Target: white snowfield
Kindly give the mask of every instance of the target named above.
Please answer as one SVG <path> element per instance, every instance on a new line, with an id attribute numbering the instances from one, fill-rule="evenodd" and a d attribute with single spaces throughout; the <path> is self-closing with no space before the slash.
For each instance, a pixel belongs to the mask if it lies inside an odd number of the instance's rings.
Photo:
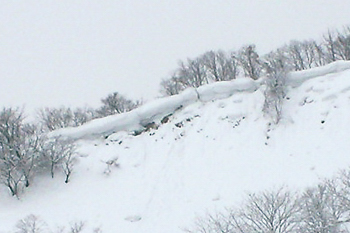
<path id="1" fill-rule="evenodd" d="M 93 138 L 101 136 L 106 136 L 119 131 L 138 131 L 144 129 L 150 122 L 159 123 L 163 117 L 173 114 L 176 110 L 183 108 L 198 101 L 202 101 L 206 102 L 219 99 L 227 98 L 236 93 L 243 92 L 253 92 L 257 90 L 263 82 L 257 81 L 247 78 L 241 78 L 231 81 L 219 82 L 195 88 L 190 88 L 179 94 L 172 96 L 156 100 L 129 112 L 100 119 L 94 120 L 82 126 L 74 128 L 67 128 L 58 130 L 50 134 L 51 138 L 59 136 L 75 139 L 88 138 Z M 339 72 L 350 69 L 350 61 L 337 61 L 322 67 L 314 68 L 314 69 L 290 73 L 286 80 L 286 84 L 295 87 L 300 85 L 307 80 L 317 77 Z"/>
<path id="2" fill-rule="evenodd" d="M 64 184 L 64 175 L 58 172 L 54 180 L 48 176 L 36 177 L 32 184 L 21 196 L 19 200 L 10 196 L 4 185 L 0 185 L 0 233 L 15 232 L 16 222 L 31 214 L 46 222 L 43 232 L 57 232 L 58 226 L 65 226 L 67 231 L 70 224 L 81 221 L 86 223 L 82 233 L 89 233 L 98 228 L 104 233 L 181 233 L 183 228 L 190 227 L 198 216 L 202 216 L 234 206 L 239 206 L 248 193 L 274 189 L 285 186 L 296 191 L 312 185 L 316 185 L 320 178 L 333 176 L 341 169 L 349 168 L 350 162 L 350 129 L 349 125 L 350 113 L 350 62 L 336 62 L 325 67 L 290 74 L 286 97 L 283 103 L 282 118 L 278 125 L 270 125 L 271 119 L 262 113 L 264 102 L 264 89 L 258 82 L 242 79 L 209 85 L 196 89 L 190 89 L 179 95 L 157 100 L 128 113 L 93 121 L 85 126 L 57 131 L 53 134 L 83 139 L 76 141 L 82 155 L 75 166 L 69 184 Z M 145 123 L 158 120 L 172 113 L 167 123 L 160 124 L 159 128 L 134 136 L 128 131 L 142 128 Z M 116 158 L 119 166 L 107 166 L 108 162 Z M 116 132 L 105 139 L 99 136 Z"/>

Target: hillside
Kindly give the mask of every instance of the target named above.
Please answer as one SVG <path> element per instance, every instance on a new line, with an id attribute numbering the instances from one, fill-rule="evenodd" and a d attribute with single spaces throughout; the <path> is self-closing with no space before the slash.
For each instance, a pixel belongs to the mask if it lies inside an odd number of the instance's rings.
<path id="1" fill-rule="evenodd" d="M 347 168 L 350 163 L 350 145 L 347 141 L 350 136 L 349 120 L 350 116 L 350 62 L 337 62 L 327 66 L 289 75 L 287 93 L 283 106 L 282 119 L 278 125 L 271 124 L 271 119 L 263 115 L 264 87 L 261 82 L 255 82 L 245 79 L 241 79 L 230 82 L 215 83 L 195 90 L 190 89 L 179 95 L 155 101 L 128 113 L 93 121 L 78 128 L 65 129 L 53 132 L 51 136 L 59 135 L 78 139 L 79 151 L 82 155 L 77 163 L 70 183 L 65 184 L 62 177 L 57 176 L 54 180 L 46 177 L 38 177 L 33 185 L 22 194 L 20 200 L 10 197 L 4 187 L 0 187 L 0 232 L 8 232 L 14 229 L 16 222 L 30 214 L 40 217 L 52 229 L 78 221 L 85 222 L 85 232 L 91 232 L 95 228 L 100 228 L 103 232 L 140 233 L 170 233 L 181 232 L 181 228 L 190 226 L 195 218 L 208 212 L 239 204 L 246 193 L 287 185 L 294 190 L 318 183 L 319 178 L 333 176 L 340 168 Z M 134 137 L 134 131 L 139 131 L 152 122 L 160 125 L 157 129 L 152 128 Z M 118 167 L 113 166 L 107 171 L 107 161 L 117 158 Z M 166 116 L 170 116 L 167 122 L 159 123 Z"/>

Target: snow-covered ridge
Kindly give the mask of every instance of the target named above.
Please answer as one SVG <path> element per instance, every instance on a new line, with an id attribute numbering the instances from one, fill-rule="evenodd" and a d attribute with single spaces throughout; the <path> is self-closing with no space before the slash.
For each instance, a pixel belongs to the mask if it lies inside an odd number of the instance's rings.
<path id="1" fill-rule="evenodd" d="M 144 129 L 149 124 L 153 122 L 159 123 L 163 117 L 173 113 L 178 109 L 185 107 L 198 101 L 204 101 L 204 102 L 216 99 L 226 98 L 238 92 L 254 92 L 260 85 L 259 83 L 247 78 L 237 79 L 237 80 L 214 83 L 196 88 L 190 88 L 181 93 L 176 95 L 155 100 L 129 112 L 94 120 L 86 124 L 79 127 L 71 127 L 57 130 L 49 134 L 50 137 L 59 137 L 57 136 L 67 137 L 72 139 L 91 138 L 98 136 L 111 134 L 120 131 L 136 131 Z"/>
<path id="2" fill-rule="evenodd" d="M 98 136 L 107 135 L 120 131 L 138 131 L 144 129 L 149 123 L 159 123 L 163 117 L 173 113 L 178 109 L 185 107 L 198 101 L 206 102 L 211 100 L 228 98 L 236 93 L 243 92 L 254 92 L 264 83 L 258 80 L 257 81 L 247 78 L 241 78 L 230 81 L 219 82 L 202 86 L 196 89 L 190 88 L 181 93 L 176 95 L 155 100 L 129 112 L 94 120 L 82 126 L 73 128 L 73 127 L 61 129 L 50 133 L 49 137 L 55 137 L 60 136 L 74 139 L 87 138 L 93 138 Z M 310 79 L 325 75 L 339 72 L 350 69 L 350 61 L 337 61 L 325 66 L 297 72 L 293 72 L 288 75 L 286 80 L 286 84 L 293 87 L 299 86 L 304 82 Z"/>

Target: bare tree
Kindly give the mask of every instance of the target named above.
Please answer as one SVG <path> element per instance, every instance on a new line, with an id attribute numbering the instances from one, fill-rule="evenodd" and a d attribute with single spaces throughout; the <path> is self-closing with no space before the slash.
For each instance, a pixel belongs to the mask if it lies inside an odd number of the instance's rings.
<path id="1" fill-rule="evenodd" d="M 246 204 L 240 212 L 241 225 L 240 228 L 242 229 L 246 229 L 245 232 L 260 232 L 283 233 L 293 232 L 297 226 L 297 222 L 299 207 L 295 194 L 285 190 L 281 188 L 281 189 L 271 192 L 264 192 L 258 195 L 250 194 Z"/>
<path id="2" fill-rule="evenodd" d="M 341 199 L 338 192 L 337 187 L 333 180 L 329 180 L 325 183 L 320 184 L 314 188 L 309 188 L 303 195 L 301 199 L 301 212 L 302 216 L 301 221 L 303 232 L 333 233 L 340 232 L 340 228 L 342 223 L 343 223 L 342 219 L 343 215 L 349 211 L 349 208 L 345 208 L 341 203 Z"/>
<path id="3" fill-rule="evenodd" d="M 209 51 L 198 57 L 194 59 L 189 59 L 185 62 L 181 61 L 179 62 L 179 66 L 173 74 L 170 79 L 162 80 L 161 85 L 161 93 L 168 96 L 177 94 L 189 87 L 194 87 L 196 88 L 211 82 L 226 81 L 231 80 L 236 78 L 238 74 L 238 63 L 234 56 L 230 57 L 223 51 L 213 52 L 215 51 Z"/>
<path id="4" fill-rule="evenodd" d="M 323 45 L 314 41 L 313 40 L 313 45 L 315 52 L 315 63 L 316 67 L 324 66 L 325 65 L 329 63 L 331 61 L 327 58 L 326 51 Z"/>
<path id="5" fill-rule="evenodd" d="M 288 50 L 290 58 L 293 64 L 294 69 L 295 71 L 299 71 L 307 69 L 307 67 L 305 59 L 306 59 L 303 54 L 303 52 L 302 43 L 298 41 L 291 41 L 288 47 Z"/>
<path id="6" fill-rule="evenodd" d="M 282 188 L 276 191 L 270 192 L 265 192 L 258 194 L 250 194 L 244 206 L 237 210 L 233 209 L 226 212 L 228 213 L 221 213 L 214 215 L 208 215 L 207 217 L 197 220 L 195 230 L 186 230 L 187 232 L 210 233 L 229 233 L 233 232 L 248 233 L 256 232 L 267 233 L 287 233 L 296 232 L 298 228 L 299 212 L 300 208 L 296 194 L 285 190 Z"/>
<path id="7" fill-rule="evenodd" d="M 60 166 L 69 166 L 64 164 L 68 162 L 71 168 L 73 164 L 72 158 L 71 158 L 75 153 L 76 148 L 73 142 L 73 141 L 64 140 L 64 139 L 57 137 L 59 138 L 50 139 L 46 140 L 42 145 L 40 150 L 42 154 L 44 166 L 49 168 L 50 172 L 52 178 L 54 178 L 55 170 Z M 65 167 L 64 171 L 64 173 L 66 169 Z"/>
<path id="8" fill-rule="evenodd" d="M 24 123 L 23 111 L 18 109 L 8 108 L 4 108 L 0 113 L 0 182 L 8 187 L 13 196 L 17 196 L 22 189 L 29 186 L 35 174 L 49 166 L 53 178 L 55 169 L 58 165 L 62 165 L 63 170 L 66 175 L 66 183 L 68 181 L 72 171 L 76 153 L 75 146 L 72 142 L 59 139 L 47 140 L 38 128 L 34 125 L 28 123 Z"/>
<path id="9" fill-rule="evenodd" d="M 72 126 L 79 126 L 84 124 L 92 120 L 93 119 L 97 118 L 97 115 L 94 109 L 92 108 L 87 107 L 83 108 L 78 108 L 74 109 L 73 114 L 73 121 Z"/>
<path id="10" fill-rule="evenodd" d="M 128 99 L 122 95 L 117 92 L 113 92 L 115 93 L 109 94 L 105 99 L 104 97 L 101 101 L 104 105 L 96 111 L 101 117 L 117 114 L 118 114 L 130 111 L 141 105 L 141 102 L 135 102 L 131 100 Z"/>
<path id="11" fill-rule="evenodd" d="M 240 231 L 235 231 L 236 229 L 235 225 L 233 221 L 231 222 L 232 218 L 231 217 L 232 213 L 229 209 L 225 212 L 213 214 L 208 214 L 207 216 L 200 218 L 196 219 L 194 229 L 182 229 L 186 232 L 191 233 L 225 233 L 238 232 Z"/>
<path id="12" fill-rule="evenodd" d="M 19 171 L 16 168 L 10 161 L 6 159 L 7 160 L 2 161 L 2 163 L 0 169 L 1 182 L 6 186 L 8 187 L 10 191 L 13 196 L 17 196 L 20 190 L 22 184 L 23 178 L 23 174 Z"/>
<path id="13" fill-rule="evenodd" d="M 170 96 L 178 94 L 182 91 L 187 88 L 186 83 L 182 82 L 182 80 L 175 75 L 177 74 L 173 74 L 173 76 L 169 79 L 163 79 L 161 82 L 161 88 L 160 92 L 164 95 L 166 96 Z"/>
<path id="14" fill-rule="evenodd" d="M 69 108 L 62 107 L 60 108 L 44 108 L 39 110 L 38 115 L 39 119 L 45 128 L 46 128 L 50 131 L 71 126 L 72 126 L 73 117 L 73 113 L 71 109 Z"/>
<path id="15" fill-rule="evenodd" d="M 343 32 L 328 30 L 328 31 L 323 37 L 324 45 L 326 49 L 326 55 L 329 62 L 332 62 L 338 60 L 350 60 L 350 26 L 345 26 Z"/>
<path id="16" fill-rule="evenodd" d="M 228 57 L 225 52 L 221 51 L 213 52 L 215 51 L 209 51 L 202 55 L 201 59 L 204 65 L 208 78 L 215 82 L 222 81 L 226 81 L 230 80 L 235 79 L 238 73 L 237 65 L 236 61 Z"/>
<path id="17" fill-rule="evenodd" d="M 241 48 L 238 52 L 237 57 L 237 59 L 243 70 L 245 74 L 245 76 L 249 77 L 255 80 L 259 78 L 261 74 L 262 66 L 261 61 L 257 52 L 256 53 L 256 48 L 254 44 L 246 46 L 245 46 Z"/>
<path id="18" fill-rule="evenodd" d="M 16 233 L 43 233 L 47 232 L 47 228 L 46 223 L 41 220 L 41 219 L 34 215 L 30 215 L 25 218 L 19 221 L 16 225 Z"/>
<path id="19" fill-rule="evenodd" d="M 24 119 L 22 110 L 10 108 L 4 108 L 0 113 L 0 181 L 8 187 L 13 195 L 17 195 L 22 184 L 26 187 L 30 186 L 30 181 L 36 168 L 37 163 L 40 159 L 39 146 L 41 142 L 41 138 L 35 126 L 23 122 Z"/>
<path id="20" fill-rule="evenodd" d="M 330 30 L 328 30 L 327 34 L 324 35 L 323 38 L 326 49 L 326 53 L 328 61 L 331 62 L 338 60 L 336 49 L 335 47 L 336 47 L 335 37 L 336 37 L 334 32 Z"/>
<path id="21" fill-rule="evenodd" d="M 69 227 L 65 227 L 61 226 L 59 227 L 54 231 L 50 230 L 49 225 L 48 227 L 47 223 L 42 220 L 37 216 L 36 216 L 32 214 L 17 222 L 16 226 L 15 227 L 15 233 L 45 233 L 49 232 L 66 233 L 82 233 L 85 228 L 85 222 L 81 221 L 72 222 Z M 92 229 L 92 232 L 100 233 L 102 232 L 101 228 L 94 228 L 96 229 Z"/>
<path id="22" fill-rule="evenodd" d="M 58 108 L 43 108 L 38 111 L 38 116 L 39 120 L 45 129 L 51 131 L 62 128 L 79 126 L 95 118 L 96 118 L 95 114 L 93 109 L 89 108 L 78 108 L 74 110 L 64 107 Z"/>
<path id="23" fill-rule="evenodd" d="M 17 109 L 8 108 L 4 108 L 0 114 L 0 179 L 2 183 L 10 189 L 12 196 L 17 195 L 19 187 L 22 181 L 23 175 L 20 171 L 16 168 L 19 163 L 17 153 L 19 153 L 19 149 L 17 143 L 21 140 L 21 129 L 23 122 L 24 117 L 22 112 Z"/>
<path id="24" fill-rule="evenodd" d="M 21 151 L 20 155 L 20 164 L 17 165 L 17 169 L 22 171 L 23 176 L 25 184 L 25 188 L 29 186 L 33 176 L 40 168 L 39 164 L 40 164 L 42 160 L 42 156 L 40 152 L 41 145 L 42 145 L 45 139 L 38 128 L 35 125 L 25 124 L 23 130 L 22 141 L 17 143 L 21 143 L 20 147 Z"/>
<path id="25" fill-rule="evenodd" d="M 71 143 L 70 143 L 66 145 L 64 152 L 63 160 L 61 164 L 63 172 L 64 172 L 66 178 L 65 179 L 65 183 L 68 183 L 73 170 L 75 164 L 77 159 L 77 154 L 75 145 Z"/>
<path id="26" fill-rule="evenodd" d="M 350 26 L 346 26 L 341 34 L 339 31 L 338 34 L 336 44 L 339 55 L 340 56 L 342 60 L 350 60 Z"/>
<path id="27" fill-rule="evenodd" d="M 179 67 L 177 71 L 177 76 L 186 87 L 199 87 L 205 84 L 208 84 L 209 82 L 204 65 L 204 64 L 201 58 L 196 58 L 194 59 L 187 59 L 187 63 L 185 64 L 184 62 L 180 61 Z"/>

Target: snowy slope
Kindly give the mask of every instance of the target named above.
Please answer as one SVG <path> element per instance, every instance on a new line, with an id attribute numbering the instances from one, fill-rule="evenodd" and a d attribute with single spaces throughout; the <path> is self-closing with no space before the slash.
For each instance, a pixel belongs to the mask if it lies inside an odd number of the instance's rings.
<path id="1" fill-rule="evenodd" d="M 62 130 L 59 134 L 76 138 L 89 136 L 89 140 L 83 139 L 78 141 L 80 152 L 85 155 L 80 158 L 70 183 L 65 184 L 62 177 L 56 177 L 54 181 L 47 177 L 37 178 L 34 184 L 17 200 L 10 197 L 5 188 L 0 187 L 0 232 L 9 232 L 18 220 L 30 214 L 34 214 L 45 220 L 52 230 L 57 226 L 66 225 L 73 221 L 85 221 L 87 233 L 100 226 L 102 232 L 125 233 L 170 233 L 181 232 L 181 228 L 190 226 L 196 216 L 204 214 L 208 211 L 219 210 L 225 207 L 239 204 L 246 192 L 252 192 L 284 185 L 297 189 L 316 183 L 320 177 L 331 176 L 341 168 L 347 168 L 350 163 L 350 145 L 347 141 L 350 135 L 348 124 L 350 116 L 350 70 L 345 68 L 332 72 L 310 70 L 308 74 L 293 73 L 290 78 L 299 80 L 297 85 L 290 85 L 284 105 L 282 119 L 278 126 L 269 125 L 269 119 L 264 117 L 261 110 L 264 102 L 263 89 L 257 83 L 236 85 L 245 88 L 240 90 L 228 87 L 235 84 L 220 84 L 219 90 L 228 89 L 226 94 L 207 86 L 192 95 L 193 91 L 189 91 L 181 97 L 173 97 L 170 102 L 160 100 L 143 108 L 144 115 L 137 111 L 138 118 L 127 123 L 122 122 L 117 126 L 130 128 L 116 128 L 117 120 L 112 117 L 90 123 L 90 127 Z M 178 108 L 178 104 L 184 107 L 174 112 L 169 121 L 148 132 L 135 136 L 124 130 L 133 128 L 148 113 L 147 121 L 161 118 Z M 104 174 L 107 167 L 105 161 L 118 157 L 119 167 L 112 167 L 109 175 Z M 198 93 L 212 93 L 209 99 L 198 98 Z M 113 132 L 118 131 L 105 139 L 93 136 Z M 124 118 L 132 119 L 135 112 Z"/>

